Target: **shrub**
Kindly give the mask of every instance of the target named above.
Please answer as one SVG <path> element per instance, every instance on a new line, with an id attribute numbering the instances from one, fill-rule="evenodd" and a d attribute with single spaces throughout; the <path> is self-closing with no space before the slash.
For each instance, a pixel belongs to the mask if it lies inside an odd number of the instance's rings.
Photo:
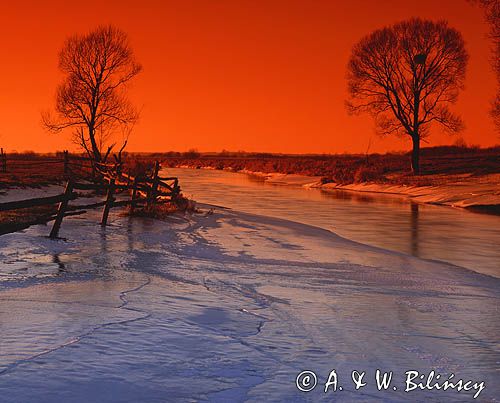
<path id="1" fill-rule="evenodd" d="M 154 161 L 150 160 L 141 160 L 135 159 L 135 160 L 127 162 L 126 169 L 130 170 L 130 174 L 135 177 L 143 177 L 147 176 L 152 172 L 154 165 Z"/>
<path id="2" fill-rule="evenodd" d="M 174 200 L 176 201 L 161 202 L 149 205 L 142 208 L 138 208 L 134 209 L 133 213 L 128 212 L 127 214 L 135 216 L 152 218 L 157 219 L 164 219 L 176 212 L 186 212 L 193 213 L 200 212 L 196 206 L 196 202 L 181 195 Z"/>
<path id="3" fill-rule="evenodd" d="M 339 167 L 335 169 L 333 173 L 332 178 L 335 183 L 344 184 L 348 184 L 353 183 L 354 179 L 354 168 L 343 166 L 345 167 Z"/>
<path id="4" fill-rule="evenodd" d="M 330 177 L 322 177 L 320 180 L 320 182 L 323 186 L 323 184 L 332 183 L 333 181 L 334 180 Z"/>
<path id="5" fill-rule="evenodd" d="M 368 182 L 378 180 L 380 180 L 383 172 L 380 166 L 366 165 L 361 165 L 356 171 L 354 175 L 354 183 Z"/>

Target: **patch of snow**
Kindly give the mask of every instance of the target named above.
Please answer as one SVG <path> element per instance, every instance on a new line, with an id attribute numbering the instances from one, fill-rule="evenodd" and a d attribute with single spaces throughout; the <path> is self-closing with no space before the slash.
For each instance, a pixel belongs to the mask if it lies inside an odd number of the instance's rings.
<path id="1" fill-rule="evenodd" d="M 404 370 L 436 371 L 487 382 L 480 398 L 493 401 L 500 393 L 496 371 L 500 358 L 498 305 L 500 280 L 438 262 L 425 261 L 352 242 L 322 229 L 293 222 L 214 208 L 214 215 L 175 215 L 165 221 L 125 217 L 113 210 L 108 228 L 99 227 L 99 212 L 65 219 L 60 233 L 66 240 L 51 241 L 45 237 L 49 229 L 43 225 L 0 237 L 0 272 L 8 280 L 0 283 L 0 401 L 44 402 L 67 401 L 75 402 L 232 401 L 377 401 L 470 401 L 472 395 L 450 391 L 416 391 L 408 395 L 402 389 Z M 332 368 L 340 374 L 344 392 L 324 394 L 320 387 L 306 395 L 295 387 L 295 377 L 305 369 L 314 370 L 323 384 Z M 398 391 L 377 391 L 373 381 L 376 368 L 395 372 Z M 368 371 L 371 381 L 367 387 L 355 392 L 350 379 L 351 370 Z"/>

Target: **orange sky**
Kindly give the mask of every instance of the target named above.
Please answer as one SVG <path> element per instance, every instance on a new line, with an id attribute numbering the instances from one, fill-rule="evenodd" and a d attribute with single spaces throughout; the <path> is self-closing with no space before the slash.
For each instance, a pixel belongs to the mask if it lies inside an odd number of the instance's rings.
<path id="1" fill-rule="evenodd" d="M 40 125 L 40 112 L 53 106 L 55 89 L 61 78 L 57 68 L 57 54 L 67 36 L 77 32 L 85 32 L 100 24 L 114 24 L 130 35 L 132 45 L 144 70 L 134 83 L 130 94 L 133 101 L 142 108 L 141 121 L 136 127 L 129 143 L 131 151 L 156 151 L 198 149 L 204 151 L 236 150 L 304 153 L 364 152 L 372 136 L 372 151 L 407 149 L 410 144 L 398 138 L 381 138 L 374 135 L 370 117 L 349 116 L 343 107 L 346 94 L 345 69 L 352 45 L 372 30 L 412 16 L 435 19 L 444 18 L 463 33 L 470 56 L 465 91 L 461 93 L 456 109 L 462 114 L 467 126 L 462 135 L 467 142 L 485 146 L 500 143 L 487 112 L 496 84 L 489 63 L 490 53 L 481 11 L 462 0 L 353 0 L 349 1 L 331 0 L 271 0 L 85 1 L 19 1 L 0 2 L 0 41 L 3 57 L 0 66 L 0 145 L 8 150 L 52 151 L 65 148 L 75 149 L 69 141 L 69 133 L 47 134 Z M 435 129 L 429 140 L 431 145 L 451 143 L 456 139 Z"/>

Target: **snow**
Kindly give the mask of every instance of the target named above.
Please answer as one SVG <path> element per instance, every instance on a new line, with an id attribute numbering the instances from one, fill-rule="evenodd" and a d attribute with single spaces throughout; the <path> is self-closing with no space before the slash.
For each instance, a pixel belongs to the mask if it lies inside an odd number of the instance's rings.
<path id="1" fill-rule="evenodd" d="M 365 183 L 346 185 L 329 184 L 321 185 L 321 188 L 325 190 L 348 190 L 366 192 L 387 193 L 404 195 L 412 198 L 412 200 L 418 202 L 444 205 L 464 208 L 478 206 L 489 206 L 500 205 L 500 174 L 485 175 L 482 177 L 475 177 L 470 174 L 466 174 L 451 183 L 448 178 L 443 178 L 443 184 L 432 186 L 416 186 L 390 185 L 370 183 Z"/>
<path id="2" fill-rule="evenodd" d="M 409 197 L 416 202 L 443 205 L 464 208 L 478 206 L 495 206 L 500 205 L 500 174 L 491 174 L 478 177 L 471 174 L 453 175 L 442 175 L 442 184 L 431 186 L 413 186 L 367 182 L 343 185 L 336 183 L 321 184 L 321 177 L 292 174 L 252 172 L 247 170 L 243 170 L 239 172 L 260 177 L 270 184 L 293 186 L 298 186 L 306 188 L 317 188 L 327 191 L 345 190 L 350 191 L 391 194 Z M 433 180 L 438 183 L 440 182 L 438 175 L 434 175 Z"/>
<path id="3" fill-rule="evenodd" d="M 281 185 L 298 186 L 307 187 L 313 187 L 319 186 L 321 180 L 321 176 L 310 176 L 295 174 L 269 173 L 257 172 L 246 170 L 242 170 L 238 172 L 260 177 L 265 181 L 270 184 Z"/>
<path id="4" fill-rule="evenodd" d="M 0 202 L 2 203 L 28 199 L 33 198 L 45 197 L 54 196 L 60 194 L 64 192 L 64 187 L 57 185 L 52 185 L 36 188 L 31 187 L 17 188 L 12 188 L 8 190 L 0 190 Z"/>
<path id="5" fill-rule="evenodd" d="M 492 401 L 500 395 L 496 370 L 500 360 L 498 303 L 500 280 L 439 262 L 426 261 L 349 241 L 326 230 L 285 220 L 248 214 L 214 207 L 214 214 L 207 214 L 210 206 L 202 206 L 203 214 L 173 216 L 165 221 L 126 217 L 114 210 L 108 228 L 99 227 L 100 210 L 64 220 L 60 234 L 65 240 L 48 240 L 48 226 L 38 226 L 0 237 L 0 402 L 69 402 L 248 401 L 445 401 L 472 401 L 472 392 L 403 391 L 403 377 L 405 370 L 437 371 L 487 383 L 479 398 Z M 323 384 L 332 368 L 338 372 L 345 391 L 324 394 L 319 387 L 309 394 L 296 390 L 295 377 L 305 369 L 315 371 Z M 350 380 L 351 370 L 374 372 L 377 368 L 394 371 L 398 391 L 377 391 L 373 382 L 356 392 Z"/>

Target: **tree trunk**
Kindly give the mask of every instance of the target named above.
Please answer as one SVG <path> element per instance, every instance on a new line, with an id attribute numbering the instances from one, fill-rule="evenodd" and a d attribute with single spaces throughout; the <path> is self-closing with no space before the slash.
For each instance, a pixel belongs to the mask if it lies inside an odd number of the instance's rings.
<path id="1" fill-rule="evenodd" d="M 89 137 L 91 144 L 92 148 L 92 152 L 94 156 L 94 161 L 99 162 L 101 162 L 101 156 L 100 151 L 97 145 L 97 143 L 95 139 L 95 131 L 89 127 Z"/>
<path id="2" fill-rule="evenodd" d="M 411 160 L 411 165 L 412 171 L 414 175 L 420 175 L 420 139 L 418 135 L 412 135 L 412 144 L 413 144 Z"/>

